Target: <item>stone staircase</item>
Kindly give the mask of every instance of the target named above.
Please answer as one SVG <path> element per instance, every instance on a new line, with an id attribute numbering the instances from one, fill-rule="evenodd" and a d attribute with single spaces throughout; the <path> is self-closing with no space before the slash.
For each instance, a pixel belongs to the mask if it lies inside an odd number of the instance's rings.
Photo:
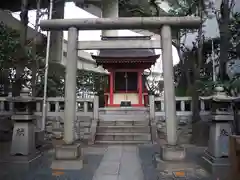
<path id="1" fill-rule="evenodd" d="M 96 132 L 95 143 L 102 144 L 138 144 L 147 143 L 151 142 L 151 132 L 149 122 L 149 113 L 147 108 L 111 108 L 105 108 L 100 111 L 99 116 L 100 120 L 99 120 Z"/>

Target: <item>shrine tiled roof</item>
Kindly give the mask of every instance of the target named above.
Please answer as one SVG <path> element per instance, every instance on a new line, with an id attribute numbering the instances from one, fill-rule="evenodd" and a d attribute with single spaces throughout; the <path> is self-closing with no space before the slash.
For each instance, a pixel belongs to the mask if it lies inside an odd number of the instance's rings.
<path id="1" fill-rule="evenodd" d="M 156 55 L 154 49 L 103 49 L 105 50 L 100 50 L 99 54 L 97 56 L 93 56 L 94 59 L 99 59 L 108 58 L 106 59 L 113 58 L 142 58 L 155 57 Z M 119 40 L 149 40 L 152 38 L 149 36 L 131 36 L 127 37 L 125 36 L 121 36 L 119 37 L 102 37 L 103 42 L 105 40 L 111 41 L 112 40 L 116 41 Z"/>
<path id="2" fill-rule="evenodd" d="M 127 57 L 138 58 L 145 57 L 149 57 L 154 56 L 156 55 L 154 51 L 155 50 L 147 49 L 116 49 L 112 50 L 113 49 L 109 50 L 101 50 L 98 56 L 101 57 L 109 57 L 107 58 L 113 57 L 111 58 L 118 57 L 123 57 L 121 58 Z"/>

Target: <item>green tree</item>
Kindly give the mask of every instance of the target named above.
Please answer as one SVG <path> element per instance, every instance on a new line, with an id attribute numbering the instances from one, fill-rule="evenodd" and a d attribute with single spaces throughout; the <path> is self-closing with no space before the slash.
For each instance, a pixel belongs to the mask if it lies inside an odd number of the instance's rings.
<path id="1" fill-rule="evenodd" d="M 44 82 L 43 80 L 45 68 L 44 64 L 45 60 L 45 53 L 46 43 L 37 44 L 36 37 L 38 36 L 37 32 L 35 38 L 27 40 L 25 44 L 24 48 L 22 48 L 21 39 L 22 39 L 21 32 L 18 32 L 8 27 L 3 24 L 0 24 L 0 59 L 1 57 L 0 66 L 1 70 L 0 77 L 0 81 L 1 93 L 6 96 L 8 93 L 13 91 L 16 86 L 16 82 L 20 83 L 18 87 L 27 86 L 32 89 L 32 96 L 43 96 L 43 90 Z M 106 75 L 104 75 L 97 73 L 80 70 L 78 70 L 77 83 L 78 81 L 77 91 L 101 92 L 103 94 L 106 83 Z M 49 64 L 49 71 L 48 84 L 47 95 L 52 97 L 57 96 L 64 96 L 64 87 L 65 69 L 62 65 L 51 62 Z M 24 66 L 24 71 L 22 72 L 19 80 L 16 72 L 19 67 L 23 68 Z M 37 14 L 42 14 L 42 12 L 38 12 Z M 23 50 L 25 52 L 20 54 Z M 36 31 L 38 29 L 36 25 Z M 36 24 L 38 22 L 36 19 Z"/>
<path id="2" fill-rule="evenodd" d="M 205 39 L 201 27 L 198 31 L 198 37 L 194 43 L 193 41 L 193 48 L 189 49 L 190 48 L 185 47 L 184 43 L 179 45 L 178 47 L 182 52 L 183 55 L 181 56 L 180 63 L 175 67 L 175 80 L 177 81 L 178 87 L 181 91 L 181 94 L 186 95 L 191 95 L 193 99 L 192 107 L 193 113 L 193 139 L 195 142 L 198 141 L 200 133 L 199 131 L 200 127 L 198 122 L 199 118 L 199 106 L 198 95 L 208 95 L 212 94 L 213 87 L 217 83 L 224 83 L 227 88 L 231 88 L 234 84 L 235 88 L 238 83 L 237 78 L 234 79 L 234 83 L 229 82 L 225 69 L 227 61 L 232 58 L 237 57 L 237 52 L 236 50 L 239 45 L 239 40 L 238 36 L 239 32 L 239 21 L 238 14 L 230 14 L 233 4 L 228 1 L 223 0 L 221 8 L 219 12 L 218 18 L 218 22 L 220 31 L 220 37 L 213 39 Z M 206 10 L 208 10 L 214 6 L 211 4 L 206 4 L 206 2 L 202 2 L 191 0 L 183 0 L 175 2 L 172 5 L 173 8 L 171 12 L 178 15 L 190 15 L 195 14 L 201 16 L 203 21 L 208 18 L 208 14 Z M 215 83 L 212 80 L 212 63 L 211 59 L 212 47 L 212 41 L 214 41 L 214 47 L 216 56 L 217 54 L 216 61 L 220 63 L 219 81 Z M 181 30 L 179 35 L 184 35 L 188 32 Z M 198 5 L 197 2 L 202 3 Z M 187 87 L 185 84 L 187 81 Z M 187 93 L 182 93 L 184 91 Z M 232 15 L 232 18 L 229 16 Z"/>
<path id="3" fill-rule="evenodd" d="M 20 94 L 22 82 L 21 82 L 23 78 L 24 70 L 27 63 L 27 58 L 26 60 L 27 53 L 27 49 L 25 48 L 27 44 L 27 37 L 28 19 L 28 0 L 21 0 L 21 11 L 20 15 L 21 23 L 21 28 L 20 37 L 19 41 L 21 46 L 18 49 L 18 56 L 17 54 L 18 59 L 18 63 L 17 63 L 15 71 L 16 71 L 15 78 L 13 85 L 13 96 L 19 96 Z"/>

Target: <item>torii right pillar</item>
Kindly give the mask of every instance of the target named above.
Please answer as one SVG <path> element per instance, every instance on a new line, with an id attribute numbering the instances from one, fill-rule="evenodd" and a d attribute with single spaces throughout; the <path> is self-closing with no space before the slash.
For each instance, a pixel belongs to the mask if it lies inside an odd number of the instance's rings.
<path id="1" fill-rule="evenodd" d="M 181 160 L 185 158 L 185 150 L 184 148 L 177 145 L 177 126 L 176 109 L 175 94 L 174 79 L 173 66 L 172 45 L 172 38 L 171 27 L 167 25 L 163 25 L 161 29 L 161 33 L 162 53 L 163 73 L 164 75 L 164 102 L 166 123 L 167 137 L 167 145 L 162 146 L 161 149 L 161 158 L 164 160 Z"/>

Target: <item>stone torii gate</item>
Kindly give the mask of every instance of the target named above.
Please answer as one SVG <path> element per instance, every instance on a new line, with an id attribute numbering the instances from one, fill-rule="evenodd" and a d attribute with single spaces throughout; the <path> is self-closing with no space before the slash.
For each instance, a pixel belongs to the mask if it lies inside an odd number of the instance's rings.
<path id="1" fill-rule="evenodd" d="M 73 146 L 72 151 L 78 151 L 79 147 L 80 146 L 74 145 L 74 132 L 73 134 L 75 116 L 76 102 L 76 81 L 77 53 L 78 49 L 103 49 L 124 48 L 128 49 L 131 48 L 139 48 L 143 49 L 152 48 L 162 48 L 163 71 L 164 77 L 164 90 L 165 111 L 167 131 L 167 140 L 168 146 L 164 148 L 164 152 L 166 152 L 166 156 L 170 155 L 168 159 L 174 158 L 170 154 L 178 149 L 177 144 L 177 124 L 176 117 L 175 96 L 174 83 L 172 49 L 172 41 L 171 28 L 190 28 L 192 29 L 200 27 L 201 19 L 198 17 L 192 17 L 188 16 L 186 17 L 142 17 L 120 18 L 108 18 L 86 19 L 65 19 L 43 20 L 39 23 L 42 30 L 51 31 L 68 31 L 67 63 L 66 67 L 65 88 L 64 134 L 64 141 L 67 144 L 60 149 L 68 149 Z M 161 41 L 158 46 L 156 41 L 142 40 L 123 42 L 86 42 L 80 43 L 80 48 L 78 46 L 78 30 L 119 30 L 122 29 L 161 29 Z"/>

